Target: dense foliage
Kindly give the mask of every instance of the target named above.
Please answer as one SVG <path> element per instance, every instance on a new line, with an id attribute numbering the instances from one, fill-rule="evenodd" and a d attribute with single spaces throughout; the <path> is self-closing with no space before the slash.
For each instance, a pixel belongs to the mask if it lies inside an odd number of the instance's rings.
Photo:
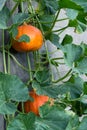
<path id="1" fill-rule="evenodd" d="M 87 28 L 87 1 L 85 0 L 25 0 L 11 0 L 14 2 L 14 6 L 11 10 L 6 6 L 6 2 L 11 2 L 8 0 L 0 0 L 0 29 L 2 32 L 2 41 L 0 44 L 0 51 L 3 56 L 3 65 L 4 71 L 0 73 L 0 112 L 4 117 L 6 124 L 6 130 L 87 130 L 87 81 L 84 80 L 83 76 L 87 77 L 87 44 L 82 42 L 78 46 L 77 43 L 73 43 L 73 38 L 71 35 L 65 34 L 64 39 L 60 40 L 62 34 L 65 30 L 72 27 L 75 33 L 83 33 Z M 28 64 L 27 68 L 19 62 L 14 55 L 11 50 L 12 46 L 12 40 L 16 36 L 18 32 L 17 28 L 25 22 L 32 25 L 40 29 L 43 35 L 44 40 L 42 52 L 41 50 L 36 51 L 32 51 L 34 66 L 30 61 L 29 52 L 25 52 L 27 57 L 26 61 Z M 51 106 L 49 101 L 43 105 L 39 109 L 39 116 L 35 115 L 33 112 L 25 113 L 24 108 L 24 103 L 29 100 L 33 102 L 33 100 L 29 93 L 33 88 L 38 95 L 45 95 L 54 100 L 54 102 Z M 25 70 L 25 73 L 29 73 L 29 76 L 26 82 L 21 81 L 20 77 L 16 75 L 11 74 L 10 68 L 11 64 L 11 59 L 13 59 L 21 68 Z M 65 75 L 59 75 L 59 69 L 62 65 L 66 66 L 68 69 Z M 26 42 L 31 39 L 28 36 L 24 35 L 19 40 Z M 50 52 L 47 42 L 48 40 L 53 47 L 54 45 L 56 49 Z M 62 10 L 66 13 L 66 17 L 60 19 L 59 16 Z M 64 22 L 67 21 L 67 25 L 60 28 L 60 22 Z M 9 40 L 5 42 L 5 32 L 8 32 Z M 62 54 L 52 58 L 56 51 Z M 54 77 L 53 68 L 55 68 L 57 73 L 56 78 Z M 55 28 L 56 23 L 57 23 L 57 27 Z M 22 104 L 20 109 L 20 103 Z M 20 53 L 21 52 L 15 52 Z M 1 59 L 0 62 L 1 65 Z"/>

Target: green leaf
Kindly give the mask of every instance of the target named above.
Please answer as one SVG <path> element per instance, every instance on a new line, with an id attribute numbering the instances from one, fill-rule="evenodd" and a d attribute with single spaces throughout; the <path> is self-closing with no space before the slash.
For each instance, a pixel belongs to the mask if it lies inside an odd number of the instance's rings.
<path id="1" fill-rule="evenodd" d="M 65 130 L 69 122 L 69 121 L 74 119 L 74 122 L 73 120 L 72 122 L 74 123 L 75 120 L 76 118 L 75 114 L 74 113 L 70 111 L 66 111 L 61 108 L 60 108 L 56 106 L 51 106 L 48 104 L 41 106 L 39 110 L 40 114 L 40 116 L 36 116 L 32 113 L 24 114 L 20 114 L 13 119 L 9 124 L 7 128 L 7 130 Z M 72 125 L 75 126 L 76 126 L 77 123 L 78 124 L 77 120 L 76 120 L 75 124 L 74 124 Z"/>
<path id="2" fill-rule="evenodd" d="M 67 112 L 61 108 L 55 106 L 51 106 L 51 107 L 48 105 L 42 105 L 44 106 L 40 107 L 40 117 L 42 118 L 36 118 L 36 120 L 35 124 L 37 129 L 44 130 L 49 130 L 47 129 L 52 130 L 65 130 L 67 126 L 69 121 L 74 115 L 73 113 L 68 111 L 69 112 Z"/>
<path id="3" fill-rule="evenodd" d="M 63 39 L 62 43 L 61 44 L 63 45 L 72 43 L 73 39 L 72 36 L 71 36 L 67 34 L 66 34 L 64 38 Z"/>
<path id="4" fill-rule="evenodd" d="M 87 95 L 87 82 L 85 82 L 84 85 L 84 95 Z"/>
<path id="5" fill-rule="evenodd" d="M 73 76 L 69 79 L 70 80 L 64 83 L 65 84 L 60 85 L 59 90 L 59 91 L 61 95 L 65 95 L 66 94 L 68 96 L 69 100 L 78 98 L 79 97 L 80 97 L 83 91 L 84 84 L 83 80 L 79 77 L 75 77 Z"/>
<path id="6" fill-rule="evenodd" d="M 59 0 L 59 7 L 62 8 L 68 8 L 78 10 L 82 10 L 82 7 L 76 3 L 72 0 Z"/>
<path id="7" fill-rule="evenodd" d="M 15 101 L 19 102 L 28 100 L 29 98 L 28 89 L 18 77 L 14 75 L 14 76 L 12 75 L 0 73 L 0 113 L 5 114 L 9 113 L 9 112 L 11 113 L 15 111 L 15 107 L 14 104 L 12 108 L 12 104 L 11 101 Z M 11 109 L 10 107 L 11 105 Z M 3 108 L 5 109 L 2 109 Z"/>
<path id="8" fill-rule="evenodd" d="M 52 25 L 55 18 L 55 16 L 53 15 L 46 14 L 39 16 L 39 19 L 43 27 L 44 31 L 48 31 Z"/>
<path id="9" fill-rule="evenodd" d="M 79 22 L 85 24 L 83 25 L 87 25 L 87 21 L 86 16 L 87 18 L 87 12 L 85 13 L 82 11 L 80 11 L 77 17 L 77 19 Z"/>
<path id="10" fill-rule="evenodd" d="M 45 70 L 38 71 L 35 73 L 35 77 L 37 81 L 41 83 L 46 82 L 47 82 L 51 79 L 50 78 L 49 70 L 43 69 Z"/>
<path id="11" fill-rule="evenodd" d="M 83 33 L 83 31 L 85 31 L 86 28 L 85 28 L 85 26 L 84 26 L 81 28 L 81 26 L 79 25 L 76 27 L 76 29 L 75 29 L 75 33 L 78 33 L 78 34 Z M 83 28 L 83 29 L 82 28 Z"/>
<path id="12" fill-rule="evenodd" d="M 81 73 L 86 74 L 87 74 L 87 57 L 82 58 L 77 64 L 77 67 L 75 69 Z"/>
<path id="13" fill-rule="evenodd" d="M 46 85 L 38 83 L 37 81 L 33 81 L 32 86 L 36 91 L 37 94 L 40 95 L 46 95 L 53 98 L 57 98 L 59 94 L 60 95 L 65 95 L 69 94 L 69 100 L 74 99 L 80 97 L 81 93 L 82 95 L 84 85 L 82 84 L 84 84 L 83 80 L 79 77 L 75 77 L 73 76 L 68 80 L 70 81 L 68 81 L 63 84 L 59 85 L 49 84 L 44 84 Z"/>
<path id="14" fill-rule="evenodd" d="M 73 20 L 76 19 L 77 15 L 78 17 L 78 11 L 73 9 L 67 9 L 66 11 L 66 15 L 67 15 L 69 19 Z"/>
<path id="15" fill-rule="evenodd" d="M 87 13 L 82 12 L 84 11 L 79 11 L 77 16 L 75 17 L 77 18 L 73 18 L 72 19 L 73 15 L 70 15 L 69 18 L 70 19 L 68 25 L 70 27 L 75 27 L 75 32 L 80 33 L 84 32 L 85 31 L 87 27 L 86 28 L 87 22 L 86 18 L 87 14 Z M 69 11 L 69 13 L 70 13 L 70 12 Z M 72 12 L 72 14 L 73 14 L 73 13 Z M 69 14 L 68 13 L 68 15 L 69 15 Z"/>
<path id="16" fill-rule="evenodd" d="M 82 47 L 84 56 L 87 56 L 87 45 L 83 43 L 82 42 L 81 47 Z"/>
<path id="17" fill-rule="evenodd" d="M 78 23 L 77 19 L 73 20 L 69 20 L 68 26 L 71 27 L 75 27 L 75 29 L 78 25 Z"/>
<path id="18" fill-rule="evenodd" d="M 7 0 L 0 0 L 0 11 L 1 11 L 5 4 Z"/>
<path id="19" fill-rule="evenodd" d="M 27 0 L 12 0 L 15 2 L 21 2 L 19 3 L 24 2 Z"/>
<path id="20" fill-rule="evenodd" d="M 39 2 L 41 10 L 44 9 L 44 13 L 47 14 L 55 14 L 56 12 L 59 8 L 58 4 L 58 0 L 53 0 L 55 1 L 51 0 L 44 0 Z"/>
<path id="21" fill-rule="evenodd" d="M 17 40 L 20 42 L 24 42 L 28 43 L 30 40 L 29 36 L 25 35 L 23 35 Z"/>
<path id="22" fill-rule="evenodd" d="M 59 64 L 57 61 L 51 59 L 50 61 L 52 65 L 57 66 L 58 68 Z"/>
<path id="23" fill-rule="evenodd" d="M 76 3 L 76 4 L 81 6 L 81 8 L 83 8 L 86 13 L 87 11 L 87 1 L 85 0 L 71 0 Z"/>
<path id="24" fill-rule="evenodd" d="M 0 29 L 7 29 L 8 28 L 7 23 L 10 17 L 10 12 L 8 8 L 6 7 L 4 7 L 0 12 Z"/>
<path id="25" fill-rule="evenodd" d="M 75 27 L 75 30 L 73 30 L 77 33 L 81 33 L 85 31 L 86 29 L 86 24 L 85 24 L 82 22 L 78 21 L 78 19 L 74 19 L 76 20 L 69 20 L 69 22 L 68 26 L 71 27 Z"/>
<path id="26" fill-rule="evenodd" d="M 18 13 L 14 15 L 13 18 L 13 23 L 15 24 L 19 23 L 23 23 L 25 20 L 29 18 L 29 14 L 27 13 Z"/>
<path id="27" fill-rule="evenodd" d="M 12 36 L 14 39 L 18 33 L 18 29 L 16 28 L 18 28 L 18 24 L 13 24 L 9 30 L 9 32 Z"/>
<path id="28" fill-rule="evenodd" d="M 52 43 L 53 44 L 58 48 L 59 48 L 59 38 L 57 34 L 51 34 L 49 39 Z"/>
<path id="29" fill-rule="evenodd" d="M 65 63 L 69 66 L 72 67 L 74 62 L 76 62 L 81 56 L 83 51 L 81 47 L 79 45 L 71 44 L 66 44 L 68 45 L 64 45 L 62 48 L 62 50 L 64 54 Z"/>
<path id="30" fill-rule="evenodd" d="M 83 118 L 77 130 L 87 130 L 87 116 Z"/>
<path id="31" fill-rule="evenodd" d="M 35 130 L 35 123 L 34 125 L 35 121 L 35 115 L 32 113 L 28 113 L 30 114 L 20 114 L 12 120 L 9 124 L 7 128 L 7 130 Z"/>
<path id="32" fill-rule="evenodd" d="M 49 84 L 41 84 L 36 81 L 33 81 L 32 86 L 35 90 L 38 95 L 46 95 L 53 98 L 56 98 L 60 92 L 59 91 L 59 87 L 55 85 Z"/>
<path id="33" fill-rule="evenodd" d="M 81 95 L 80 101 L 85 104 L 87 104 L 87 95 L 83 95 L 82 97 Z"/>
<path id="34" fill-rule="evenodd" d="M 77 130 L 79 123 L 79 118 L 76 114 L 73 118 L 71 118 L 68 124 L 66 129 L 64 130 Z"/>
<path id="35" fill-rule="evenodd" d="M 3 102 L 0 106 L 0 113 L 4 115 L 5 114 L 14 114 L 16 112 L 17 108 L 14 103 L 8 102 Z"/>
<path id="36" fill-rule="evenodd" d="M 86 24 L 82 23 L 83 22 L 78 21 L 78 26 L 76 27 L 76 31 L 77 33 L 81 33 L 85 31 L 86 29 Z"/>

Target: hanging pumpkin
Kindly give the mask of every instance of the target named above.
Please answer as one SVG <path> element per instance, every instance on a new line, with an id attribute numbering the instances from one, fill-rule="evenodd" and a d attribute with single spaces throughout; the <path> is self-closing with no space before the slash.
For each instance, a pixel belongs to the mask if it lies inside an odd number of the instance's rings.
<path id="1" fill-rule="evenodd" d="M 37 50 L 41 48 L 43 44 L 43 36 L 41 32 L 37 27 L 30 25 L 29 25 L 25 23 L 23 25 L 19 26 L 18 27 L 18 33 L 16 37 L 14 39 L 13 37 L 12 43 L 12 47 L 17 51 L 22 52 L 33 51 Z M 28 36 L 30 40 L 29 41 L 29 42 L 22 41 L 20 42 L 19 43 L 19 39 L 24 35 Z"/>
<path id="2" fill-rule="evenodd" d="M 49 97 L 47 96 L 41 95 L 37 95 L 35 91 L 31 91 L 30 94 L 30 95 L 33 99 L 33 101 L 26 101 L 24 104 L 24 109 L 26 113 L 31 112 L 36 113 L 34 114 L 39 115 L 39 107 L 45 104 L 49 99 Z"/>

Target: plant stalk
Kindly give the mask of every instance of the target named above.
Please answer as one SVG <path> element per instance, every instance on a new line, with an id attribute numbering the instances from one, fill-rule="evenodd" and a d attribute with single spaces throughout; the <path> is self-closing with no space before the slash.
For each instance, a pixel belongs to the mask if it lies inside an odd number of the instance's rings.
<path id="1" fill-rule="evenodd" d="M 2 39 L 3 51 L 3 60 L 4 72 L 7 73 L 6 62 L 5 50 L 4 39 L 4 30 L 2 30 Z"/>
<path id="2" fill-rule="evenodd" d="M 29 53 L 27 51 L 26 55 L 27 53 L 27 60 L 29 72 L 30 80 L 31 83 L 33 79 L 32 78 L 32 72 L 30 60 Z"/>
<path id="3" fill-rule="evenodd" d="M 67 72 L 68 73 L 64 75 L 64 76 L 57 80 L 54 80 L 51 82 L 56 83 L 57 83 L 65 79 L 66 77 L 67 79 L 67 75 L 68 77 L 72 70 L 73 69 L 71 69 Z"/>

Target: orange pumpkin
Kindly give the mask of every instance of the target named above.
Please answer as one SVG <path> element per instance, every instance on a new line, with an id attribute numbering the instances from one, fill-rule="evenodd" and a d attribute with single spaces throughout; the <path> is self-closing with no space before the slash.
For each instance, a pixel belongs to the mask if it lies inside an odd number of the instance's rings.
<path id="1" fill-rule="evenodd" d="M 41 95 L 37 95 L 35 91 L 31 91 L 30 94 L 30 96 L 35 100 L 33 101 L 28 101 L 24 103 L 24 109 L 26 113 L 31 112 L 36 113 L 34 114 L 39 115 L 39 110 L 38 112 L 39 107 L 46 103 L 49 99 L 49 97 L 47 96 Z"/>
<path id="2" fill-rule="evenodd" d="M 23 25 L 19 26 L 18 27 L 18 33 L 16 37 L 15 36 L 15 40 L 14 38 L 12 42 L 12 47 L 17 51 L 21 52 L 34 51 L 40 49 L 43 43 L 43 37 L 41 31 L 37 28 L 31 25 L 29 25 L 25 23 Z M 20 42 L 17 40 L 19 40 L 21 36 L 22 36 L 25 35 L 29 36 L 30 39 L 29 42 Z"/>

